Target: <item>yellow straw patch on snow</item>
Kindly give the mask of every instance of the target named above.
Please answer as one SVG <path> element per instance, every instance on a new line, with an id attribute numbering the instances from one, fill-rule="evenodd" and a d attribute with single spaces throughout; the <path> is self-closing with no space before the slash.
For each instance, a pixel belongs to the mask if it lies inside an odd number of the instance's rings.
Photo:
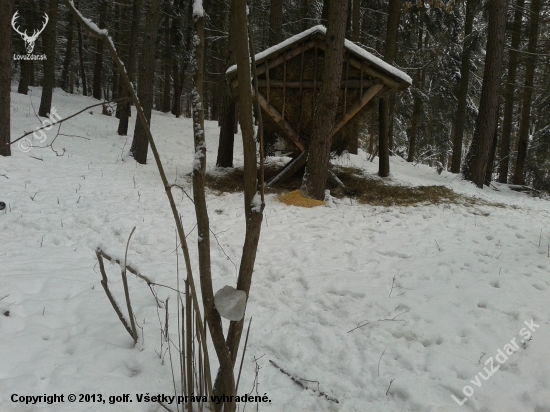
<path id="1" fill-rule="evenodd" d="M 318 206 L 324 206 L 325 202 L 323 201 L 306 198 L 301 195 L 300 190 L 296 190 L 291 192 L 290 192 L 279 197 L 279 201 L 287 205 L 292 205 L 302 207 L 310 208 Z"/>

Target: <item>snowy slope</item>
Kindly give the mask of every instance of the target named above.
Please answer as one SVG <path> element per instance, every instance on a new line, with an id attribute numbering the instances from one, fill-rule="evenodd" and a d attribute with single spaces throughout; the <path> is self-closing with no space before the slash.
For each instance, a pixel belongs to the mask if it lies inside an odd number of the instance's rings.
<path id="1" fill-rule="evenodd" d="M 550 412 L 550 355 L 548 351 L 550 306 L 549 203 L 510 191 L 480 190 L 450 174 L 392 159 L 392 181 L 412 185 L 441 184 L 507 207 L 451 205 L 383 208 L 357 204 L 346 198 L 330 207 L 307 209 L 285 206 L 269 195 L 246 319 L 254 317 L 239 392 L 250 392 L 255 375 L 253 358 L 259 358 L 259 393 L 268 395 L 272 403 L 260 404 L 259 411 L 417 411 Z M 137 317 L 144 331 L 144 342 L 134 348 L 102 290 L 93 249 L 101 243 L 107 251 L 122 256 L 130 230 L 137 226 L 127 256 L 146 275 L 163 284 L 176 285 L 175 229 L 154 163 L 142 167 L 126 156 L 131 140 L 116 135 L 117 119 L 100 115 L 100 107 L 62 125 L 61 133 L 80 137 L 59 136 L 54 144 L 55 150 L 67 149 L 61 157 L 48 148 L 23 153 L 14 147 L 12 158 L 0 158 L 0 200 L 9 205 L 0 215 L 0 291 L 2 314 L 9 309 L 9 316 L 0 316 L 0 411 L 161 411 L 156 403 L 137 403 L 136 394 L 173 394 L 169 362 L 162 364 L 156 352 L 160 350 L 158 319 L 154 300 L 145 284 L 130 276 L 130 288 Z M 214 289 L 234 284 L 244 236 L 243 200 L 241 194 L 207 195 L 212 228 L 230 261 L 212 237 Z M 153 112 L 152 129 L 170 179 L 188 187 L 193 155 L 191 121 Z M 76 394 L 129 395 L 133 403 L 107 404 L 67 403 L 27 405 L 10 401 L 11 395 Z M 39 125 L 27 97 L 12 92 L 12 138 Z M 318 381 L 320 390 L 339 400 L 338 404 L 303 390 L 270 364 L 269 360 L 301 378 Z M 95 101 L 56 92 L 53 103 L 62 118 Z M 187 197 L 178 193 L 176 197 L 196 264 L 193 206 Z M 206 124 L 209 166 L 214 167 L 218 127 L 212 122 Z M 341 159 L 342 164 L 355 165 L 374 175 L 377 165 L 362 154 Z M 111 286 L 120 302 L 123 298 L 118 266 L 107 266 Z M 519 346 L 501 366 L 495 358 L 514 337 Z M 539 326 L 522 345 L 520 331 L 531 320 Z M 487 369 L 490 356 L 498 369 L 487 381 L 477 375 Z M 452 397 L 463 400 L 465 385 L 474 391 L 461 407 Z M 236 144 L 236 164 L 242 164 L 242 148 Z M 175 293 L 159 288 L 161 299 Z M 49 144 L 55 135 L 55 127 L 42 145 Z M 38 89 L 31 101 L 38 107 Z M 317 383 L 305 383 L 316 390 Z"/>

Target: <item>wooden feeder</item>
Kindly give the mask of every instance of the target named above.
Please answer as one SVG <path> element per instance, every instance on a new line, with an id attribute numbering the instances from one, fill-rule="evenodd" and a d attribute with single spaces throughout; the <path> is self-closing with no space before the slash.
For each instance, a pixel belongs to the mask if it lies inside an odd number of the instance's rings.
<path id="1" fill-rule="evenodd" d="M 276 134 L 285 138 L 295 150 L 296 156 L 270 184 L 294 173 L 306 163 L 308 142 L 311 134 L 314 111 L 323 76 L 324 64 L 326 27 L 318 25 L 309 29 L 257 54 L 255 58 L 258 79 L 259 101 L 264 113 L 264 134 L 268 139 Z M 367 103 L 376 97 L 383 97 L 405 89 L 413 83 L 409 76 L 346 39 L 341 86 L 335 126 L 332 133 L 332 149 L 340 153 L 346 144 L 348 125 L 358 120 L 366 109 Z M 238 101 L 238 90 L 237 69 L 235 64 L 227 70 L 226 75 L 234 98 Z"/>

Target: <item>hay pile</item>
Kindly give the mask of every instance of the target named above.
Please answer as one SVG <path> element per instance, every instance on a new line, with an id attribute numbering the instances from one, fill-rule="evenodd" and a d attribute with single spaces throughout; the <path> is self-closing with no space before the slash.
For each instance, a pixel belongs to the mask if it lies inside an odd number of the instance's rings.
<path id="1" fill-rule="evenodd" d="M 322 201 L 306 198 L 301 195 L 300 190 L 296 190 L 291 192 L 290 192 L 279 197 L 279 201 L 287 205 L 299 206 L 300 207 L 310 208 L 318 206 L 324 206 L 326 203 Z"/>

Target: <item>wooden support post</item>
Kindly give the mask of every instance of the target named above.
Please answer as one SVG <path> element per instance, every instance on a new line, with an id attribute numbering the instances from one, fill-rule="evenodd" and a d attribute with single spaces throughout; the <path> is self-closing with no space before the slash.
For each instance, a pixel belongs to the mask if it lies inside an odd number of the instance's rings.
<path id="1" fill-rule="evenodd" d="M 286 95 L 286 69 L 287 67 L 286 62 L 287 64 L 286 55 L 286 50 L 284 53 L 285 59 L 283 63 L 283 92 L 282 111 L 282 118 L 284 121 L 285 117 L 285 113 Z"/>
<path id="2" fill-rule="evenodd" d="M 292 160 L 284 167 L 282 171 L 268 182 L 267 181 L 266 187 L 271 187 L 278 183 L 282 183 L 293 175 L 302 167 L 306 164 L 307 160 L 307 151 L 303 151 L 298 157 Z"/>
<path id="3" fill-rule="evenodd" d="M 345 80 L 344 99 L 344 103 L 343 112 L 345 113 L 347 109 L 347 91 L 348 87 L 349 71 L 349 54 L 346 53 L 346 69 Z"/>
<path id="4" fill-rule="evenodd" d="M 312 103 L 312 112 L 313 114 L 315 110 L 316 96 L 316 92 L 317 72 L 317 63 L 318 53 L 317 42 L 315 46 L 314 61 L 314 75 L 313 82 Z"/>
<path id="5" fill-rule="evenodd" d="M 304 53 L 302 49 L 300 65 L 299 86 L 299 105 L 298 126 L 298 136 L 300 136 L 301 132 L 302 111 L 303 89 L 303 80 L 304 58 Z"/>
<path id="6" fill-rule="evenodd" d="M 360 100 L 349 108 L 344 114 L 343 118 L 337 123 L 333 129 L 332 135 L 334 136 L 339 130 L 373 98 L 377 95 L 376 94 L 385 86 L 382 84 L 375 84 L 368 89 L 363 95 Z"/>
<path id="7" fill-rule="evenodd" d="M 267 60 L 266 63 L 266 68 L 267 66 L 266 75 L 266 93 L 267 103 L 269 104 L 270 85 L 269 70 L 269 65 Z M 259 83 L 258 86 L 259 87 L 260 87 Z M 258 80 L 257 80 L 258 82 L 260 81 Z"/>
<path id="8" fill-rule="evenodd" d="M 288 121 L 282 118 L 282 116 L 276 108 L 270 104 L 268 104 L 266 98 L 260 93 L 258 93 L 258 98 L 260 105 L 266 112 L 281 128 L 287 137 L 302 151 L 304 151 L 306 147 L 304 142 L 301 140 L 296 132 Z"/>

